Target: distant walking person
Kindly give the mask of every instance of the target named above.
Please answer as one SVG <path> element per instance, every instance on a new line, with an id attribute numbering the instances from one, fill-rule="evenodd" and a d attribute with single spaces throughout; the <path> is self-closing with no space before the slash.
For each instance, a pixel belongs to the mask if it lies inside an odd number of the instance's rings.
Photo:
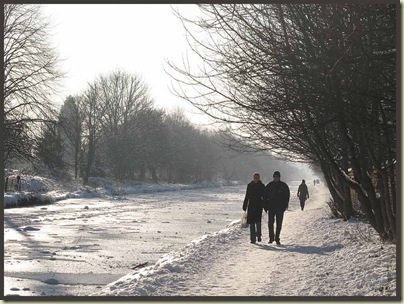
<path id="1" fill-rule="evenodd" d="M 248 184 L 246 193 L 242 209 L 245 211 L 247 210 L 247 223 L 250 224 L 250 237 L 251 243 L 256 243 L 258 237 L 258 242 L 261 242 L 261 222 L 263 206 L 263 200 L 265 185 L 261 182 L 259 173 L 254 173 L 253 177 L 253 181 Z"/>
<path id="2" fill-rule="evenodd" d="M 288 208 L 290 196 L 290 191 L 288 185 L 284 182 L 280 180 L 280 171 L 274 171 L 273 176 L 274 180 L 268 183 L 265 188 L 265 192 L 264 197 L 265 201 L 264 208 L 268 213 L 269 242 L 269 243 L 273 243 L 274 239 L 276 242 L 276 244 L 280 245 L 280 234 L 282 226 L 284 214 L 285 210 Z M 276 219 L 276 234 L 274 233 L 274 229 L 275 217 Z"/>
<path id="3" fill-rule="evenodd" d="M 307 185 L 305 184 L 305 180 L 303 179 L 301 184 L 300 184 L 298 189 L 297 196 L 299 197 L 301 209 L 303 212 L 304 208 L 306 199 L 310 198 L 309 197 L 309 194 Z"/>

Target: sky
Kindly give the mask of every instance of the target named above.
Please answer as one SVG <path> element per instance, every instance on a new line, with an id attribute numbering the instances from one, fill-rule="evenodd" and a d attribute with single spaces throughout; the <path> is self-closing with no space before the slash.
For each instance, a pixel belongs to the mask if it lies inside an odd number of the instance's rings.
<path id="1" fill-rule="evenodd" d="M 66 77 L 62 83 L 61 93 L 54 97 L 57 103 L 62 104 L 68 95 L 78 94 L 85 90 L 89 82 L 93 82 L 97 76 L 119 69 L 141 76 L 148 86 L 157 107 L 171 110 L 180 107 L 193 123 L 202 124 L 207 124 L 209 120 L 206 115 L 200 113 L 188 102 L 172 94 L 169 89 L 171 78 L 162 68 L 169 68 L 165 60 L 169 60 L 181 66 L 183 57 L 190 51 L 181 21 L 172 12 L 172 7 L 178 9 L 183 14 L 189 16 L 196 16 L 200 9 L 194 4 L 181 5 L 155 4 L 56 4 L 43 6 L 43 12 L 50 20 L 52 25 L 51 42 L 56 49 L 62 61 L 61 66 L 66 73 Z"/>

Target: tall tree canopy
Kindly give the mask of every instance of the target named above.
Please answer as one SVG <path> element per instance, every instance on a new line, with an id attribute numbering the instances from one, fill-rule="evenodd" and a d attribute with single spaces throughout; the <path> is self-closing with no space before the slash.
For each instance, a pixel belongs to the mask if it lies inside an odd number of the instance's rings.
<path id="1" fill-rule="evenodd" d="M 4 109 L 5 147 L 4 161 L 14 156 L 26 158 L 31 158 L 32 154 L 31 147 L 41 122 L 48 121 L 54 119 L 55 110 L 49 98 L 57 87 L 58 82 L 63 75 L 58 66 L 58 57 L 49 40 L 50 24 L 41 13 L 40 5 L 24 4 L 4 4 L 4 21 L 3 25 L 4 51 L 4 89 L 3 93 Z"/>

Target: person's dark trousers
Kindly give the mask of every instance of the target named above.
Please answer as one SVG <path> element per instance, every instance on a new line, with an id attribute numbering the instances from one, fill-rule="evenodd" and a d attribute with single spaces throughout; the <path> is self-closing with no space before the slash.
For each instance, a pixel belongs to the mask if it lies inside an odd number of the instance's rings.
<path id="1" fill-rule="evenodd" d="M 305 204 L 305 199 L 301 198 L 300 201 L 301 210 L 304 210 Z"/>
<path id="2" fill-rule="evenodd" d="M 259 237 L 261 237 L 261 222 L 255 222 L 250 224 L 250 238 L 251 242 L 256 242 L 256 238 Z"/>
<path id="3" fill-rule="evenodd" d="M 284 211 L 268 211 L 269 217 L 268 225 L 269 231 L 269 235 L 270 241 L 280 241 L 280 234 L 284 215 Z M 275 217 L 276 219 L 276 234 L 274 234 L 274 229 Z"/>

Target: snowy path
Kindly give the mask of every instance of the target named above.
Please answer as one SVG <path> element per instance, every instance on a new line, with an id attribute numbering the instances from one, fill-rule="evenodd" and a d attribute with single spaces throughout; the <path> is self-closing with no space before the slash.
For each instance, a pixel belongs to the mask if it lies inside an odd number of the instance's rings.
<path id="1" fill-rule="evenodd" d="M 396 285 L 395 266 L 395 245 L 383 245 L 379 242 L 369 226 L 355 221 L 345 222 L 329 218 L 329 207 L 325 203 L 328 198 L 328 192 L 323 186 L 311 188 L 311 198 L 303 212 L 300 209 L 296 195 L 297 185 L 291 186 L 291 197 L 290 210 L 285 213 L 284 223 L 281 235 L 281 245 L 268 244 L 267 225 L 267 215 L 263 214 L 263 243 L 249 244 L 248 229 L 240 229 L 238 221 L 233 222 L 228 228 L 202 238 L 185 247 L 182 251 L 172 253 L 163 257 L 156 264 L 124 277 L 104 288 L 99 295 L 119 295 L 124 296 L 141 295 L 164 296 L 388 296 L 395 295 Z"/>
<path id="2" fill-rule="evenodd" d="M 321 295 L 325 293 L 320 290 L 316 293 L 316 287 L 323 285 L 328 267 L 335 263 L 335 253 L 343 248 L 342 244 L 329 241 L 329 234 L 321 235 L 323 231 L 318 231 L 316 225 L 321 216 L 317 211 L 321 208 L 309 203 L 303 212 L 296 205 L 298 201 L 292 198 L 292 211 L 286 212 L 281 237 L 282 245 L 268 244 L 268 237 L 266 220 L 268 216 L 264 215 L 265 221 L 263 227 L 264 236 L 262 244 L 253 245 L 248 243 L 248 233 L 242 233 L 243 237 L 225 252 L 220 261 L 215 261 L 206 274 L 190 282 L 199 282 L 194 286 L 190 286 L 190 290 L 196 295 L 223 295 L 232 296 L 255 295 L 288 296 L 299 295 Z M 329 291 L 334 287 L 332 283 L 325 287 Z M 317 201 L 321 198 L 314 196 Z"/>

